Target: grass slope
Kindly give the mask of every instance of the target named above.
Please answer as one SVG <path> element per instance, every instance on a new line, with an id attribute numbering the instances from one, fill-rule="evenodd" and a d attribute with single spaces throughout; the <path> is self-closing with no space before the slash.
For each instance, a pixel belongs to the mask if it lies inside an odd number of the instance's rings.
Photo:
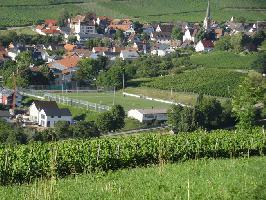
<path id="1" fill-rule="evenodd" d="M 111 0 L 62 0 L 58 1 L 32 0 L 0 0 L 0 26 L 16 26 L 30 24 L 34 22 L 38 19 L 53 18 L 58 18 L 63 10 L 67 10 L 72 14 L 76 14 L 80 12 L 87 12 L 91 11 L 95 12 L 99 15 L 106 15 L 114 17 L 130 17 L 142 21 L 174 21 L 178 20 L 193 21 L 203 21 L 207 5 L 206 0 L 163 0 L 123 0 L 119 1 Z M 211 8 L 213 19 L 220 21 L 225 21 L 229 19 L 233 16 L 238 17 L 243 16 L 249 21 L 266 20 L 266 2 L 263 0 L 234 0 L 236 1 L 226 0 L 221 1 L 215 0 L 211 0 Z"/>
<path id="2" fill-rule="evenodd" d="M 129 200 L 150 199 L 188 199 L 188 194 L 191 199 L 238 199 L 243 200 L 266 199 L 266 157 L 254 157 L 250 158 L 219 160 L 195 160 L 177 164 L 169 164 L 145 168 L 127 169 L 114 172 L 83 175 L 71 178 L 63 179 L 56 181 L 42 181 L 29 185 L 0 187 L 0 196 L 2 200 L 25 199 L 83 199 L 120 199 Z"/>

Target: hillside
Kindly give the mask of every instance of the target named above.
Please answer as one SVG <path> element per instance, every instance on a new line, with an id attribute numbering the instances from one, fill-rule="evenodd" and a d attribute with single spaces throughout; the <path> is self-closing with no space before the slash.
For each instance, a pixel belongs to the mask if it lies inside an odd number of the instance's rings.
<path id="1" fill-rule="evenodd" d="M 176 164 L 169 164 L 147 168 L 125 169 L 114 172 L 83 175 L 72 178 L 62 179 L 55 182 L 51 181 L 41 181 L 34 184 L 17 186 L 0 187 L 0 195 L 2 200 L 25 199 L 118 199 L 188 199 L 188 194 L 190 199 L 239 199 L 243 200 L 262 199 L 266 199 L 266 189 L 265 182 L 266 173 L 265 169 L 266 165 L 266 157 L 254 157 L 252 158 L 220 160 L 197 160 Z"/>
<path id="2" fill-rule="evenodd" d="M 171 0 L 123 0 L 119 1 L 115 0 L 52 0 L 48 1 L 42 0 L 12 0 L 8 1 L 4 0 L 0 0 L 0 26 L 14 26 L 29 25 L 36 22 L 37 19 L 54 18 L 58 18 L 64 9 L 73 14 L 92 11 L 95 12 L 99 15 L 105 15 L 115 17 L 129 17 L 136 20 L 145 21 L 203 21 L 207 4 L 207 0 L 177 0 L 179 1 Z M 221 1 L 215 0 L 211 0 L 211 11 L 214 20 L 225 21 L 231 18 L 231 16 L 240 17 L 240 16 L 244 17 L 249 21 L 266 20 L 266 2 L 263 0 L 234 0 L 236 1 L 226 0 Z"/>

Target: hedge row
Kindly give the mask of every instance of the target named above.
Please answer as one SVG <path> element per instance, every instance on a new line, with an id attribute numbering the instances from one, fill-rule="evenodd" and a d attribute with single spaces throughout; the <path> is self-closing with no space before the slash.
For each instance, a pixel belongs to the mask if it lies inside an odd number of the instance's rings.
<path id="1" fill-rule="evenodd" d="M 113 170 L 121 168 L 140 166 L 159 163 L 162 160 L 169 162 L 180 161 L 188 159 L 201 158 L 236 157 L 248 155 L 263 155 L 266 151 L 266 134 L 260 129 L 253 129 L 252 131 L 246 132 L 234 132 L 219 130 L 208 133 L 203 131 L 199 131 L 189 134 L 170 135 L 150 134 L 146 134 L 124 137 L 108 138 L 104 138 L 92 140 L 76 140 L 62 141 L 51 143 L 35 143 L 12 147 L 0 147 L 0 183 L 3 184 L 28 182 L 39 177 L 48 178 L 52 176 L 59 177 L 75 173 L 91 172 L 95 170 Z"/>

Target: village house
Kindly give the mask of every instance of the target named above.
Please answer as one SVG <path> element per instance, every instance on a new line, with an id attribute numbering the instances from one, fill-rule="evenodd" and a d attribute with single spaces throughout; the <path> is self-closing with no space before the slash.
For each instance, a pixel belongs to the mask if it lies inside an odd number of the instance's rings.
<path id="1" fill-rule="evenodd" d="M 167 55 L 168 54 L 175 52 L 175 51 L 170 45 L 164 44 L 156 44 L 156 45 L 152 47 L 151 54 L 153 55 L 157 55 L 163 57 Z"/>
<path id="2" fill-rule="evenodd" d="M 121 30 L 121 31 L 130 33 L 134 31 L 133 22 L 129 19 L 114 19 L 114 21 L 113 19 L 108 27 L 109 32 L 111 30 Z"/>
<path id="3" fill-rule="evenodd" d="M 187 27 L 183 36 L 183 42 L 188 41 L 190 41 L 195 42 L 195 38 L 197 33 L 198 33 L 199 29 L 197 28 L 191 28 Z"/>
<path id="4" fill-rule="evenodd" d="M 109 51 L 109 48 L 107 47 L 93 47 L 92 50 L 93 53 L 101 53 Z"/>
<path id="5" fill-rule="evenodd" d="M 172 33 L 174 26 L 173 24 L 158 24 L 155 30 L 156 32 L 163 33 Z"/>
<path id="6" fill-rule="evenodd" d="M 37 101 L 35 100 L 31 105 L 29 108 L 29 117 L 30 121 L 35 122 L 39 125 L 43 127 L 54 127 L 57 122 L 61 121 L 65 121 L 71 124 L 73 120 L 72 121 L 72 116 L 69 110 L 67 109 L 60 109 L 55 101 Z"/>
<path id="7" fill-rule="evenodd" d="M 70 28 L 75 36 L 76 36 L 78 41 L 86 40 L 87 39 L 91 37 L 95 37 L 93 35 L 97 34 L 95 25 L 96 17 L 95 13 L 89 13 L 85 15 L 78 15 L 73 18 L 70 19 L 70 23 L 69 24 Z"/>
<path id="8" fill-rule="evenodd" d="M 120 54 L 120 58 L 123 60 L 135 60 L 139 58 L 139 53 L 138 55 L 137 51 L 122 50 Z"/>
<path id="9" fill-rule="evenodd" d="M 120 56 L 120 53 L 114 52 L 107 51 L 103 52 L 99 55 L 107 57 L 109 60 L 113 61 Z"/>
<path id="10" fill-rule="evenodd" d="M 152 32 L 150 36 L 151 40 L 152 41 L 156 41 L 158 43 L 166 44 L 170 44 L 171 42 L 171 33 L 167 32 L 153 32 L 153 34 Z"/>
<path id="11" fill-rule="evenodd" d="M 12 106 L 14 97 L 14 90 L 4 88 L 0 88 L 0 104 L 7 106 Z M 21 106 L 22 96 L 19 92 L 16 92 L 16 104 L 14 105 L 18 106 Z"/>
<path id="12" fill-rule="evenodd" d="M 79 67 L 78 68 L 78 64 L 81 58 L 78 56 L 74 54 L 75 55 L 66 56 L 65 58 L 49 63 L 48 66 L 53 72 L 55 76 L 55 84 L 61 84 L 70 83 L 75 74 Z"/>
<path id="13" fill-rule="evenodd" d="M 111 23 L 112 19 L 110 17 L 104 16 L 99 16 L 98 18 L 97 16 L 96 23 L 99 27 L 100 27 L 104 29 Z"/>
<path id="14" fill-rule="evenodd" d="M 23 45 L 10 43 L 10 44 L 7 49 L 7 53 L 8 57 L 9 57 L 14 61 L 15 61 L 17 56 L 18 56 L 18 54 L 27 50 L 25 46 Z"/>
<path id="15" fill-rule="evenodd" d="M 6 60 L 10 59 L 9 58 L 7 54 L 7 52 L 4 47 L 0 46 L 0 67 Z"/>
<path id="16" fill-rule="evenodd" d="M 143 33 L 147 33 L 145 34 L 149 35 L 155 31 L 154 27 L 152 25 L 148 24 L 144 24 L 143 27 Z"/>
<path id="17" fill-rule="evenodd" d="M 44 22 L 44 24 L 38 25 L 36 26 L 35 30 L 38 34 L 43 35 L 48 35 L 50 36 L 57 35 L 61 34 L 61 30 L 60 29 L 58 25 L 57 27 L 57 20 L 50 19 L 46 19 Z"/>
<path id="18" fill-rule="evenodd" d="M 167 109 L 132 109 L 128 111 L 128 117 L 131 118 L 135 119 L 142 123 L 144 122 L 155 121 L 167 121 Z"/>
<path id="19" fill-rule="evenodd" d="M 198 52 L 207 52 L 213 50 L 214 46 L 213 42 L 210 40 L 204 39 L 206 40 L 200 40 L 195 47 L 195 51 Z"/>

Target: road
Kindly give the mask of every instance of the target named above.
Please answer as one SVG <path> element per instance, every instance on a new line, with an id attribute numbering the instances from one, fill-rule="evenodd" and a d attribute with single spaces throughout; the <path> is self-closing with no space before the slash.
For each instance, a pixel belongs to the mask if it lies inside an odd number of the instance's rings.
<path id="1" fill-rule="evenodd" d="M 136 133 L 145 132 L 156 131 L 163 130 L 167 128 L 167 126 L 162 126 L 164 127 L 159 126 L 161 127 L 156 127 L 143 129 L 139 129 L 127 131 L 117 132 L 113 133 L 111 132 L 107 134 L 103 134 L 102 136 L 106 136 L 108 137 L 112 136 L 116 136 L 131 135 Z"/>

